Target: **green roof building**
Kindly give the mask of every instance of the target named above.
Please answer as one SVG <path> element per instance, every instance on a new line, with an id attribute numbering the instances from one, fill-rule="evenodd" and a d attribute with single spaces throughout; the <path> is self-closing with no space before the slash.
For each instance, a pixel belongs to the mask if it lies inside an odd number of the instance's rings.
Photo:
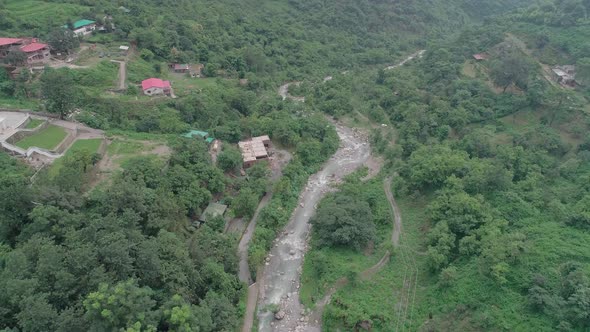
<path id="1" fill-rule="evenodd" d="M 79 20 L 73 23 L 73 29 L 76 30 L 77 30 L 86 26 L 93 25 L 91 24 L 96 24 L 96 22 L 91 20 L 83 19 L 81 20 Z M 62 27 L 67 28 L 69 28 L 67 24 Z"/>
<path id="2" fill-rule="evenodd" d="M 208 132 L 196 130 L 191 130 L 191 131 L 183 135 L 182 136 L 186 138 L 191 138 L 198 137 L 203 138 L 206 142 L 210 144 L 211 143 L 216 139 L 212 137 L 210 137 Z"/>
<path id="3" fill-rule="evenodd" d="M 208 137 L 208 132 L 196 130 L 191 130 L 191 131 L 183 135 L 183 137 L 190 138 L 192 138 L 196 136 L 199 136 L 205 139 Z"/>
<path id="4" fill-rule="evenodd" d="M 200 216 L 199 221 L 204 223 L 218 216 L 224 217 L 223 216 L 227 209 L 227 205 L 211 202 Z"/>

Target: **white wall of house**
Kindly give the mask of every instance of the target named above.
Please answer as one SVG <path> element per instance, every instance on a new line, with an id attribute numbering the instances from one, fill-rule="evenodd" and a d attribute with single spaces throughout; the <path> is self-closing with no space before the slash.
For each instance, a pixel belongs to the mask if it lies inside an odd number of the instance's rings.
<path id="1" fill-rule="evenodd" d="M 74 33 L 77 35 L 88 35 L 92 33 L 92 32 L 96 30 L 96 25 L 94 24 L 86 26 L 85 26 L 78 29 L 74 30 Z"/>
<path id="2" fill-rule="evenodd" d="M 164 90 L 160 88 L 154 87 L 144 90 L 144 94 L 150 96 L 156 95 L 160 95 L 164 94 Z"/>

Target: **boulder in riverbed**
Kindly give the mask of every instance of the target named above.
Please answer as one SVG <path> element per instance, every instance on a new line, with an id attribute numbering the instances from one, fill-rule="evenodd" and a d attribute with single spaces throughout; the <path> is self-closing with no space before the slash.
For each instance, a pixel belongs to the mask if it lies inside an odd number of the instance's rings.
<path id="1" fill-rule="evenodd" d="M 276 312 L 274 316 L 276 320 L 281 320 L 285 318 L 286 314 L 283 310 L 278 310 L 280 311 Z"/>

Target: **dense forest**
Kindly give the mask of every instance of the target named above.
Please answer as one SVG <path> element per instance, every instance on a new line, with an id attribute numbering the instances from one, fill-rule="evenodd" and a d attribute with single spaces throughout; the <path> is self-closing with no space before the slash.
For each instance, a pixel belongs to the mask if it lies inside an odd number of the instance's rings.
<path id="1" fill-rule="evenodd" d="M 233 217 L 250 220 L 267 191 L 274 194 L 260 215 L 248 253 L 252 279 L 294 208 L 307 179 L 339 148 L 337 134 L 325 115 L 368 129 L 373 152 L 385 161 L 379 176 L 363 182 L 364 171 L 351 175 L 318 206 L 302 277 L 302 302 L 310 308 L 342 276 L 352 281 L 334 295 L 323 316 L 325 331 L 391 330 L 450 331 L 503 330 L 518 331 L 583 331 L 590 328 L 590 233 L 590 107 L 590 2 L 581 0 L 530 1 L 518 0 L 476 1 L 459 0 L 345 1 L 225 1 L 185 0 L 174 1 L 0 0 L 0 34 L 7 37 L 35 36 L 66 52 L 76 52 L 81 42 L 62 27 L 78 19 L 112 20 L 116 27 L 107 34 L 92 34 L 86 44 L 100 45 L 130 44 L 135 52 L 127 65 L 129 88 L 122 94 L 107 93 L 119 68 L 107 59 L 79 69 L 45 69 L 43 73 L 24 72 L 15 78 L 0 70 L 0 105 L 9 108 L 27 108 L 53 113 L 105 131 L 111 140 L 158 141 L 171 149 L 166 158 L 145 154 L 127 158 L 121 168 L 97 185 L 96 168 L 103 155 L 81 151 L 62 156 L 58 167 L 38 170 L 0 151 L 0 328 L 9 331 L 236 331 L 240 328 L 248 285 L 238 281 L 238 235 L 223 231 L 225 221 L 219 217 L 197 228 L 192 224 L 212 200 L 228 204 Z M 137 85 L 146 77 L 167 75 L 167 63 L 203 63 L 207 85 L 189 87 L 177 99 L 140 99 Z M 240 175 L 241 155 L 233 145 L 244 138 L 268 134 L 276 146 L 295 155 L 273 183 L 264 162 Z M 401 247 L 393 249 L 388 243 L 392 222 L 381 180 L 391 177 L 404 221 Z M 417 270 L 411 319 L 402 321 L 391 301 L 405 286 L 404 267 Z M 577 65 L 577 88 L 565 88 L 547 78 L 547 69 L 557 65 Z M 192 128 L 207 130 L 225 146 L 215 163 L 204 141 L 179 137 Z M 370 281 L 358 276 L 387 250 L 393 251 L 391 262 Z M 284 81 L 303 81 L 289 92 L 306 98 L 304 104 L 280 99 L 275 90 Z M 425 55 L 393 71 L 384 68 L 423 48 Z M 488 61 L 473 60 L 475 53 L 487 53 Z"/>

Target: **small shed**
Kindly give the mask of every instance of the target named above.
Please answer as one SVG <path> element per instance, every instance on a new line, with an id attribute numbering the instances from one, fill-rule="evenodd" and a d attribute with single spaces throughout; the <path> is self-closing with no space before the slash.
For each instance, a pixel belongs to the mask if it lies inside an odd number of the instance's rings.
<path id="1" fill-rule="evenodd" d="M 489 56 L 487 54 L 483 53 L 477 53 L 479 54 L 474 54 L 473 57 L 476 61 L 484 61 L 489 59 Z"/>
<path id="2" fill-rule="evenodd" d="M 173 64 L 172 68 L 175 73 L 188 73 L 190 69 L 190 66 L 187 64 Z"/>
<path id="3" fill-rule="evenodd" d="M 200 223 L 205 223 L 214 218 L 219 216 L 223 217 L 227 209 L 227 205 L 211 202 L 203 212 L 199 218 Z"/>

